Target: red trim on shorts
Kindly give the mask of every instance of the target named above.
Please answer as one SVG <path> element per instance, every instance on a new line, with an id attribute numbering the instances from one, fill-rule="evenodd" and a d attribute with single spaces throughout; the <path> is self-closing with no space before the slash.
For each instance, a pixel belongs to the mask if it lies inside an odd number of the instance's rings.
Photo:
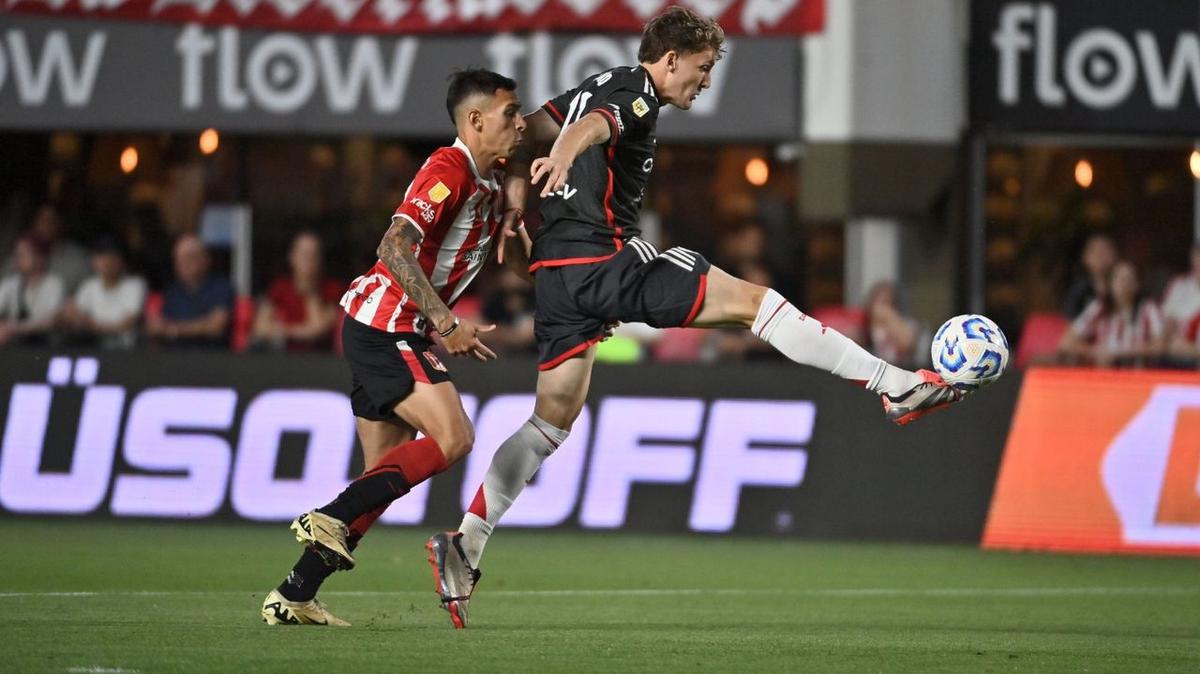
<path id="1" fill-rule="evenodd" d="M 554 267 L 595 263 L 605 261 L 615 256 L 616 252 L 607 255 L 595 257 L 565 258 L 539 261 L 531 265 L 528 270 L 532 274 L 537 270 L 544 267 Z"/>
<path id="2" fill-rule="evenodd" d="M 569 359 L 577 355 L 596 343 L 602 340 L 604 336 L 602 335 L 586 341 L 572 348 L 560 355 L 545 363 L 539 363 L 538 367 L 539 371 L 544 371 L 552 369 Z"/>
<path id="3" fill-rule="evenodd" d="M 543 105 L 543 109 L 546 109 L 550 113 L 552 117 L 556 118 L 556 121 L 561 125 L 565 119 L 562 113 L 554 106 L 552 101 L 548 101 Z"/>
<path id="4" fill-rule="evenodd" d="M 681 327 L 686 327 L 690 325 L 698 313 L 702 305 L 706 294 L 707 274 L 702 274 L 700 277 L 697 295 L 691 310 Z"/>
<path id="5" fill-rule="evenodd" d="M 408 366 L 415 380 L 422 383 L 431 383 L 429 378 L 422 367 L 414 351 L 410 349 L 398 349 L 402 357 Z"/>

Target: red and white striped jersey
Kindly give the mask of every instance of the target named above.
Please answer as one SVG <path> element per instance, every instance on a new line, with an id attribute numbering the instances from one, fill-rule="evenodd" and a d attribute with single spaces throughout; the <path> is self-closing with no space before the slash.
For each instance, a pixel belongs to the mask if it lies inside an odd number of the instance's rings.
<path id="1" fill-rule="evenodd" d="M 1100 299 L 1094 299 L 1071 325 L 1071 330 L 1081 339 L 1095 346 L 1111 352 L 1120 352 L 1146 346 L 1162 337 L 1165 330 L 1163 315 L 1157 304 L 1150 300 L 1143 300 L 1132 315 L 1107 312 Z"/>
<path id="2" fill-rule="evenodd" d="M 474 278 L 487 258 L 502 215 L 502 195 L 498 173 L 489 170 L 486 178 L 480 175 L 468 148 L 459 138 L 452 146 L 440 148 L 430 155 L 406 190 L 404 201 L 396 210 L 392 220 L 403 219 L 413 225 L 422 235 L 422 240 L 414 246 L 414 253 L 423 271 L 444 302 L 451 307 Z M 372 269 L 352 282 L 339 303 L 350 317 L 362 323 L 386 332 L 415 332 L 424 335 L 430 327 L 419 309 L 390 273 L 384 261 L 378 260 Z"/>

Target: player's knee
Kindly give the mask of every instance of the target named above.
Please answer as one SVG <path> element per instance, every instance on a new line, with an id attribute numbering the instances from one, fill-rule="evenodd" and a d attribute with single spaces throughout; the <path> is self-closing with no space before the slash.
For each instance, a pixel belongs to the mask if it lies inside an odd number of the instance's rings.
<path id="1" fill-rule="evenodd" d="M 539 391 L 535 408 L 535 412 L 539 418 L 559 429 L 569 430 L 580 413 L 582 405 L 578 393 L 573 391 L 553 392 Z"/>
<path id="2" fill-rule="evenodd" d="M 768 290 L 768 288 L 739 279 L 734 297 L 728 312 L 732 318 L 748 327 L 752 326 L 757 316 L 758 311 Z"/>
<path id="3" fill-rule="evenodd" d="M 468 422 L 448 424 L 444 429 L 430 434 L 433 438 L 445 456 L 448 464 L 452 464 L 466 456 L 471 451 L 475 439 L 473 426 Z"/>

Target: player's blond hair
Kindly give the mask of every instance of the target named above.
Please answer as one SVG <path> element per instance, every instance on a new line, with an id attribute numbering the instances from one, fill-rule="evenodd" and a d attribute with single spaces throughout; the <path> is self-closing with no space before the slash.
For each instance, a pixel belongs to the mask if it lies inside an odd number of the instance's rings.
<path id="1" fill-rule="evenodd" d="M 724 49 L 725 33 L 719 24 L 713 19 L 704 17 L 688 8 L 676 5 L 668 8 L 649 22 L 644 28 L 638 55 L 639 63 L 655 63 L 668 52 L 673 50 L 681 54 L 691 54 L 698 53 L 706 49 L 712 49 L 718 59 L 723 55 Z"/>

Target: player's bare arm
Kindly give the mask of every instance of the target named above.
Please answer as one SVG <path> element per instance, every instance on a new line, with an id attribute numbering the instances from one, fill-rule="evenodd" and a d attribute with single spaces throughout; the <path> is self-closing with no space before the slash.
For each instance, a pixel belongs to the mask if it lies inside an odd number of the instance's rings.
<path id="1" fill-rule="evenodd" d="M 539 194 L 544 198 L 557 191 L 562 189 L 566 182 L 569 169 L 579 155 L 590 146 L 609 141 L 610 129 L 608 123 L 600 112 L 593 111 L 566 127 L 555 142 L 548 156 L 535 160 L 531 167 L 531 184 L 537 184 L 546 176 L 546 182 Z"/>
<path id="2" fill-rule="evenodd" d="M 477 326 L 469 321 L 457 319 L 435 291 L 413 253 L 414 246 L 422 239 L 421 235 L 413 225 L 402 218 L 397 218 L 385 234 L 377 250 L 377 255 L 385 264 L 392 275 L 438 332 L 447 351 L 456 356 L 471 355 L 482 361 L 496 358 L 496 354 L 478 339 L 478 333 L 490 331 L 494 326 Z"/>
<path id="3" fill-rule="evenodd" d="M 505 263 L 510 241 L 517 237 L 527 205 L 527 198 L 530 181 L 530 168 L 534 159 L 558 137 L 561 128 L 553 118 L 543 110 L 539 109 L 525 116 L 525 126 L 520 145 L 507 160 L 504 187 L 506 208 L 502 221 L 501 231 L 504 241 L 497 249 L 497 262 Z M 526 260 L 520 263 L 522 269 L 517 273 L 528 280 L 528 246 L 526 246 Z"/>
<path id="4" fill-rule="evenodd" d="M 518 208 L 511 213 L 505 213 L 506 220 L 511 216 L 517 222 L 513 225 L 513 232 L 511 236 L 506 235 L 500 247 L 504 251 L 499 256 L 500 261 L 514 273 L 528 282 L 532 282 L 532 276 L 529 272 L 530 260 L 532 249 L 532 240 L 520 218 L 521 214 Z"/>

